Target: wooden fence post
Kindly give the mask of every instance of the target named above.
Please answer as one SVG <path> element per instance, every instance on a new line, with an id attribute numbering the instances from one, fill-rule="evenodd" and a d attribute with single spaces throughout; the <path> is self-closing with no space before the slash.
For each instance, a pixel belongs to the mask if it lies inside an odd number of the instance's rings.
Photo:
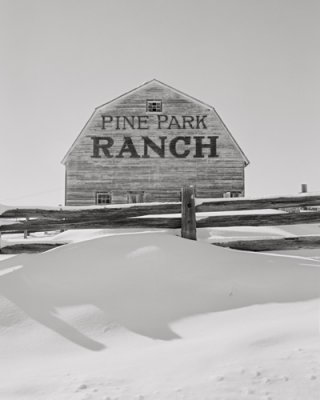
<path id="1" fill-rule="evenodd" d="M 27 239 L 28 237 L 28 230 L 24 230 L 24 239 Z M 30 220 L 28 219 L 30 218 L 26 217 L 26 223 Z"/>
<path id="2" fill-rule="evenodd" d="M 196 233 L 196 225 L 195 202 L 195 191 L 194 186 L 184 186 L 181 191 L 181 237 L 192 240 L 197 240 Z"/>
<path id="3" fill-rule="evenodd" d="M 308 189 L 307 188 L 307 184 L 301 184 L 301 193 L 307 193 Z M 303 206 L 305 207 L 300 207 L 300 211 L 303 210 L 303 211 L 308 210 L 308 207 L 307 207 Z"/>

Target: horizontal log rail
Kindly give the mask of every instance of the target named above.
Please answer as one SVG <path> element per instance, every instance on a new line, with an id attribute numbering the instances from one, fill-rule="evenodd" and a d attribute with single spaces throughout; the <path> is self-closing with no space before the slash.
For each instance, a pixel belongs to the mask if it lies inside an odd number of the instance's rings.
<path id="1" fill-rule="evenodd" d="M 289 196 L 274 196 L 259 198 L 239 198 L 217 199 L 213 199 L 209 201 L 205 199 L 197 199 L 196 204 L 196 212 L 223 211 L 249 210 L 266 209 L 294 208 L 297 207 L 309 207 L 320 206 L 320 194 L 299 194 L 301 195 Z"/>
<path id="2" fill-rule="evenodd" d="M 10 254 L 31 253 L 38 253 L 50 250 L 57 247 L 67 244 L 68 243 L 45 243 L 41 242 L 37 243 L 31 243 L 25 242 L 27 243 L 22 243 L 10 245 L 6 245 L 5 247 L 0 248 L 0 254 Z"/>
<path id="3" fill-rule="evenodd" d="M 126 218 L 146 215 L 180 213 L 181 211 L 181 203 L 177 203 L 147 204 L 139 204 L 130 206 L 126 205 L 112 206 L 105 206 L 97 208 L 70 208 L 52 209 L 30 208 L 11 208 L 0 214 L 0 218 L 44 218 L 56 220 L 61 219 L 75 220 L 90 219 L 104 217 L 116 218 L 125 216 Z"/>
<path id="4" fill-rule="evenodd" d="M 232 215 L 208 217 L 197 221 L 197 228 L 212 227 L 220 227 L 243 226 L 262 226 L 285 225 L 303 224 L 316 223 L 320 222 L 320 212 L 319 211 L 315 212 L 310 212 L 288 213 L 277 214 L 243 215 Z"/>
<path id="5" fill-rule="evenodd" d="M 46 220 L 42 219 L 18 222 L 13 224 L 0 225 L 0 231 L 4 233 L 20 233 L 25 231 L 32 232 L 38 232 L 62 230 L 77 229 L 102 229 L 125 228 L 170 228 L 172 229 L 181 227 L 181 218 L 128 218 L 124 219 L 116 218 L 112 219 L 109 215 L 108 218 L 93 219 L 75 222 L 76 221 Z"/>
<path id="6" fill-rule="evenodd" d="M 292 196 L 268 197 L 251 199 L 247 198 L 211 199 L 195 199 L 196 207 L 189 205 L 194 203 L 194 188 L 190 186 L 183 189 L 188 191 L 192 202 L 186 201 L 181 206 L 181 203 L 145 203 L 130 205 L 117 205 L 96 207 L 32 208 L 6 208 L 0 215 L 0 233 L 24 233 L 27 238 L 27 233 L 76 229 L 98 229 L 131 228 L 182 229 L 182 237 L 189 237 L 186 233 L 190 231 L 190 221 L 195 222 L 195 212 L 233 211 L 298 207 L 310 207 L 320 205 L 320 194 L 303 194 Z M 193 227 L 192 237 L 196 239 L 196 228 L 243 226 L 265 226 L 320 223 L 320 211 L 306 211 L 297 213 L 218 215 L 202 218 L 200 214 L 197 215 L 198 219 Z M 189 223 L 182 223 L 180 215 L 184 218 L 187 214 Z M 11 219 L 12 224 L 5 221 L 1 224 L 1 218 Z M 180 216 L 173 215 L 167 216 L 171 214 L 177 214 Z"/>
<path id="7" fill-rule="evenodd" d="M 0 225 L 0 231 L 4 233 L 18 233 L 26 231 L 35 232 L 75 229 L 102 229 L 125 228 L 148 228 L 177 229 L 181 228 L 181 218 L 173 217 L 175 218 L 158 217 L 154 218 L 142 217 L 137 218 L 111 217 L 109 215 L 102 218 L 89 219 L 77 221 L 37 219 L 33 220 L 17 222 L 12 224 Z M 243 215 L 229 215 L 208 217 L 197 220 L 197 228 L 216 227 L 247 226 L 262 226 L 285 225 L 299 224 L 320 223 L 320 212 L 301 212 L 295 213 Z"/>
<path id="8" fill-rule="evenodd" d="M 222 242 L 218 242 L 212 243 L 215 245 L 229 248 L 239 250 L 259 252 L 266 251 L 296 250 L 303 248 L 306 249 L 311 249 L 320 248 L 320 235 L 315 235 L 313 236 L 307 236 L 287 237 L 281 238 L 259 239 L 255 239 L 237 240 Z"/>
<path id="9" fill-rule="evenodd" d="M 38 218 L 78 220 L 79 219 L 101 217 L 105 216 L 116 217 L 120 216 L 133 217 L 156 214 L 168 214 L 181 212 L 181 202 L 173 203 L 144 203 L 133 205 L 120 205 L 104 206 L 93 208 L 84 207 L 40 208 L 20 208 L 14 207 L 7 209 L 0 214 L 0 218 Z M 235 211 L 240 210 L 274 209 L 300 207 L 309 207 L 320 206 L 320 194 L 302 194 L 293 196 L 275 196 L 259 198 L 244 198 L 212 199 L 208 200 L 204 199 L 196 199 L 196 203 L 195 212 L 201 212 Z"/>

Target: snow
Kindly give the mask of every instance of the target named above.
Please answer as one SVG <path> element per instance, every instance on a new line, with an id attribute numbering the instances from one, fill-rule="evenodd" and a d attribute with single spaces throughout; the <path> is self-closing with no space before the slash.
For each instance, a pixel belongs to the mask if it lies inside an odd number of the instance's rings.
<path id="1" fill-rule="evenodd" d="M 308 224 L 251 227 L 249 226 L 214 228 L 197 228 L 197 239 L 203 241 L 210 243 L 241 239 L 270 238 L 290 237 L 306 235 L 320 235 L 320 223 Z M 61 233 L 60 231 L 32 233 L 29 234 L 27 239 L 24 239 L 23 233 L 19 234 L 2 234 L 0 241 L 2 247 L 15 244 L 28 242 L 29 243 L 49 242 L 50 243 L 69 243 L 92 239 L 103 236 L 112 236 L 116 235 L 158 232 L 164 232 L 175 235 L 180 235 L 180 230 L 140 228 L 121 228 L 117 229 L 98 229 L 68 230 Z"/>
<path id="2" fill-rule="evenodd" d="M 237 230 L 219 230 L 215 233 L 208 229 L 200 232 L 204 239 L 195 243 L 175 236 L 176 232 L 134 230 L 117 232 L 106 230 L 63 232 L 51 238 L 74 242 L 42 254 L 14 256 L 0 261 L 0 399 L 98 400 L 165 399 L 257 399 L 318 400 L 320 386 L 319 299 L 320 291 L 320 260 L 308 255 L 291 256 L 240 252 L 214 246 L 207 242 L 210 236 L 237 235 Z M 290 232 L 285 228 L 268 228 L 261 234 L 280 235 Z M 259 231 L 238 229 L 240 235 L 256 235 Z"/>
<path id="3" fill-rule="evenodd" d="M 12 208 L 13 207 L 7 206 L 0 204 L 0 215 L 4 213 L 6 211 Z"/>

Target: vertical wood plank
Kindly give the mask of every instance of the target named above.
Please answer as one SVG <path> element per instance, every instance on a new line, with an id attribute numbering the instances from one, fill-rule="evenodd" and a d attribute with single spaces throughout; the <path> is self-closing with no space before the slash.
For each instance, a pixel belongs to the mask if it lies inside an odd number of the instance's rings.
<path id="1" fill-rule="evenodd" d="M 184 186 L 181 191 L 181 219 L 182 217 L 181 224 L 181 237 L 192 240 L 197 240 L 196 231 L 196 225 L 195 202 L 195 191 L 194 186 L 190 185 L 191 186 Z"/>

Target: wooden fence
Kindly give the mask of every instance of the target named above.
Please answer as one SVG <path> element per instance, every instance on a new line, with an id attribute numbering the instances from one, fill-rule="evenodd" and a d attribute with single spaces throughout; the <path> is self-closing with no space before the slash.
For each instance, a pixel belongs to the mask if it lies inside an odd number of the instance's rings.
<path id="1" fill-rule="evenodd" d="M 290 196 L 255 198 L 199 199 L 195 197 L 195 192 L 192 186 L 182 188 L 182 201 L 178 203 L 148 203 L 124 205 L 115 205 L 95 207 L 32 208 L 8 208 L 0 214 L 0 232 L 5 233 L 38 232 L 74 229 L 115 228 L 162 228 L 181 229 L 181 236 L 196 241 L 196 228 L 215 227 L 248 226 L 263 226 L 320 223 L 320 211 L 284 212 L 279 213 L 223 215 L 204 216 L 204 213 L 212 212 L 273 209 L 291 209 L 316 207 L 320 206 L 320 194 L 309 194 L 303 193 L 298 195 Z"/>

